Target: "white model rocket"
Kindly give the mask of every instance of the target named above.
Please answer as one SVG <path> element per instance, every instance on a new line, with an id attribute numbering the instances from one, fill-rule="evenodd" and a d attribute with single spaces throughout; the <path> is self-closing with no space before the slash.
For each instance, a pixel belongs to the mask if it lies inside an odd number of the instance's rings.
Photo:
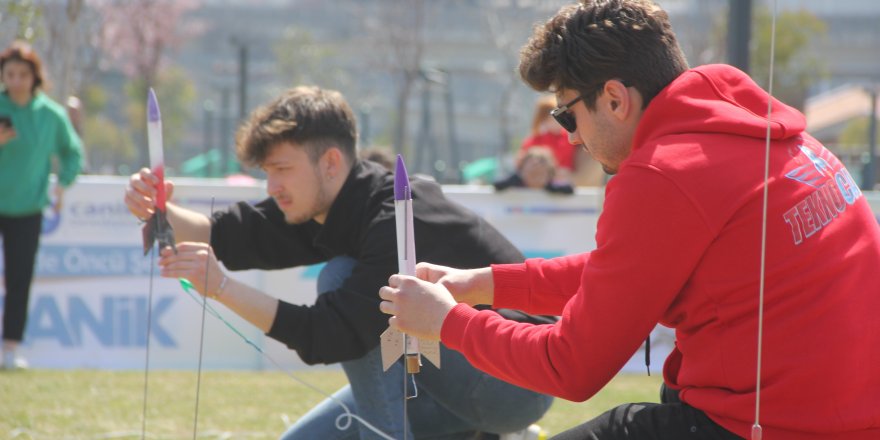
<path id="1" fill-rule="evenodd" d="M 158 179 L 155 212 L 144 224 L 142 230 L 144 255 L 148 253 L 156 241 L 158 241 L 160 249 L 169 246 L 176 250 L 173 230 L 167 219 L 166 197 L 164 181 L 164 168 L 161 114 L 154 90 L 150 87 L 147 102 L 147 130 L 150 164 L 152 172 Z"/>
<path id="2" fill-rule="evenodd" d="M 396 163 L 394 193 L 395 200 L 396 235 L 399 265 L 399 273 L 406 275 L 415 275 L 416 260 L 413 227 L 412 197 L 407 172 L 402 157 L 398 154 Z M 440 360 L 439 343 L 435 341 L 421 341 L 389 327 L 380 337 L 382 342 L 380 346 L 384 370 L 387 371 L 390 367 L 401 355 L 405 355 L 407 373 L 416 373 L 420 372 L 421 360 L 420 353 L 425 355 L 436 367 L 440 369 Z"/>

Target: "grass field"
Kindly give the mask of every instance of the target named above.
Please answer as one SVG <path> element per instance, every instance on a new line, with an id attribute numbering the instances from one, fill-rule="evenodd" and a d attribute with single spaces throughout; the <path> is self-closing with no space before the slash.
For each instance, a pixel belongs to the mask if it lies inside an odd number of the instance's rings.
<path id="1" fill-rule="evenodd" d="M 144 372 L 30 370 L 0 372 L 0 439 L 137 439 L 142 435 Z M 324 397 L 278 372 L 211 372 L 202 373 L 199 403 L 197 438 L 213 439 L 274 439 L 293 421 Z M 146 423 L 147 437 L 151 439 L 180 439 L 193 438 L 197 378 L 195 372 L 171 371 L 153 371 L 149 377 Z M 551 435 L 578 424 L 620 403 L 635 401 L 657 401 L 660 377 L 648 377 L 643 375 L 619 375 L 594 398 L 582 404 L 558 400 L 540 423 Z M 333 392 L 345 383 L 344 375 L 338 370 L 313 370 L 294 374 L 299 378 L 326 392 Z"/>

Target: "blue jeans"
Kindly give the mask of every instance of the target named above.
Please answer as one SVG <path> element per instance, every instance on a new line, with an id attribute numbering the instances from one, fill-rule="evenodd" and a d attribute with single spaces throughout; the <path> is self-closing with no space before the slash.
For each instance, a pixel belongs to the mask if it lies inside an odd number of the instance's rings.
<path id="1" fill-rule="evenodd" d="M 334 398 L 344 402 L 354 413 L 394 439 L 470 439 L 478 432 L 504 433 L 520 430 L 539 420 L 552 404 L 552 397 L 526 390 L 494 378 L 474 368 L 460 353 L 447 349 L 441 344 L 441 371 L 426 361 L 418 374 L 404 378 L 404 367 L 402 361 L 395 363 L 387 372 L 383 372 L 380 351 L 378 346 L 359 359 L 340 362 L 350 384 L 333 394 Z M 383 438 L 355 420 L 344 430 L 337 429 L 336 420 L 345 413 L 337 402 L 327 398 L 293 424 L 282 436 L 281 440 L 344 439 L 377 439 Z M 338 257 L 330 260 L 318 277 L 318 291 L 325 292 L 338 288 L 351 271 L 356 261 L 348 257 Z M 413 379 L 419 396 L 406 401 L 407 423 L 404 423 L 404 380 L 407 380 L 407 394 L 413 395 Z"/>

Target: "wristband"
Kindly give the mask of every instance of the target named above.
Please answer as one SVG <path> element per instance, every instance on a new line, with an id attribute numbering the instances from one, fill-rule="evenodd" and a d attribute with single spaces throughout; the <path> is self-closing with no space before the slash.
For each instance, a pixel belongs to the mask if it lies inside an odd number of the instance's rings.
<path id="1" fill-rule="evenodd" d="M 218 300 L 223 293 L 224 290 L 229 279 L 225 274 L 216 292 L 212 295 L 210 297 L 215 300 Z"/>

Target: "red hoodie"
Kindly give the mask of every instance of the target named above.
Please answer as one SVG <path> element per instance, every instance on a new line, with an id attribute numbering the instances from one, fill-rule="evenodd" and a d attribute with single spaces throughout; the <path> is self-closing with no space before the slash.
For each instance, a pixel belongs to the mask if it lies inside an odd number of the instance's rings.
<path id="1" fill-rule="evenodd" d="M 544 314 L 562 314 L 556 325 L 531 326 L 504 320 L 489 311 L 479 312 L 461 303 L 445 318 L 441 341 L 466 355 L 476 367 L 518 385 L 580 402 L 592 396 L 616 374 L 658 322 L 675 329 L 677 342 L 664 367 L 665 383 L 680 391 L 681 400 L 703 411 L 724 428 L 747 438 L 755 415 L 756 365 L 767 95 L 743 73 L 729 66 L 715 65 L 693 69 L 681 75 L 652 100 L 639 123 L 631 154 L 608 185 L 593 252 L 548 260 L 532 259 L 520 265 L 494 265 L 495 305 Z M 804 131 L 805 119 L 800 113 L 774 99 L 771 129 L 760 419 L 767 440 L 838 439 L 880 439 L 880 227 L 856 184 L 838 159 Z"/>

